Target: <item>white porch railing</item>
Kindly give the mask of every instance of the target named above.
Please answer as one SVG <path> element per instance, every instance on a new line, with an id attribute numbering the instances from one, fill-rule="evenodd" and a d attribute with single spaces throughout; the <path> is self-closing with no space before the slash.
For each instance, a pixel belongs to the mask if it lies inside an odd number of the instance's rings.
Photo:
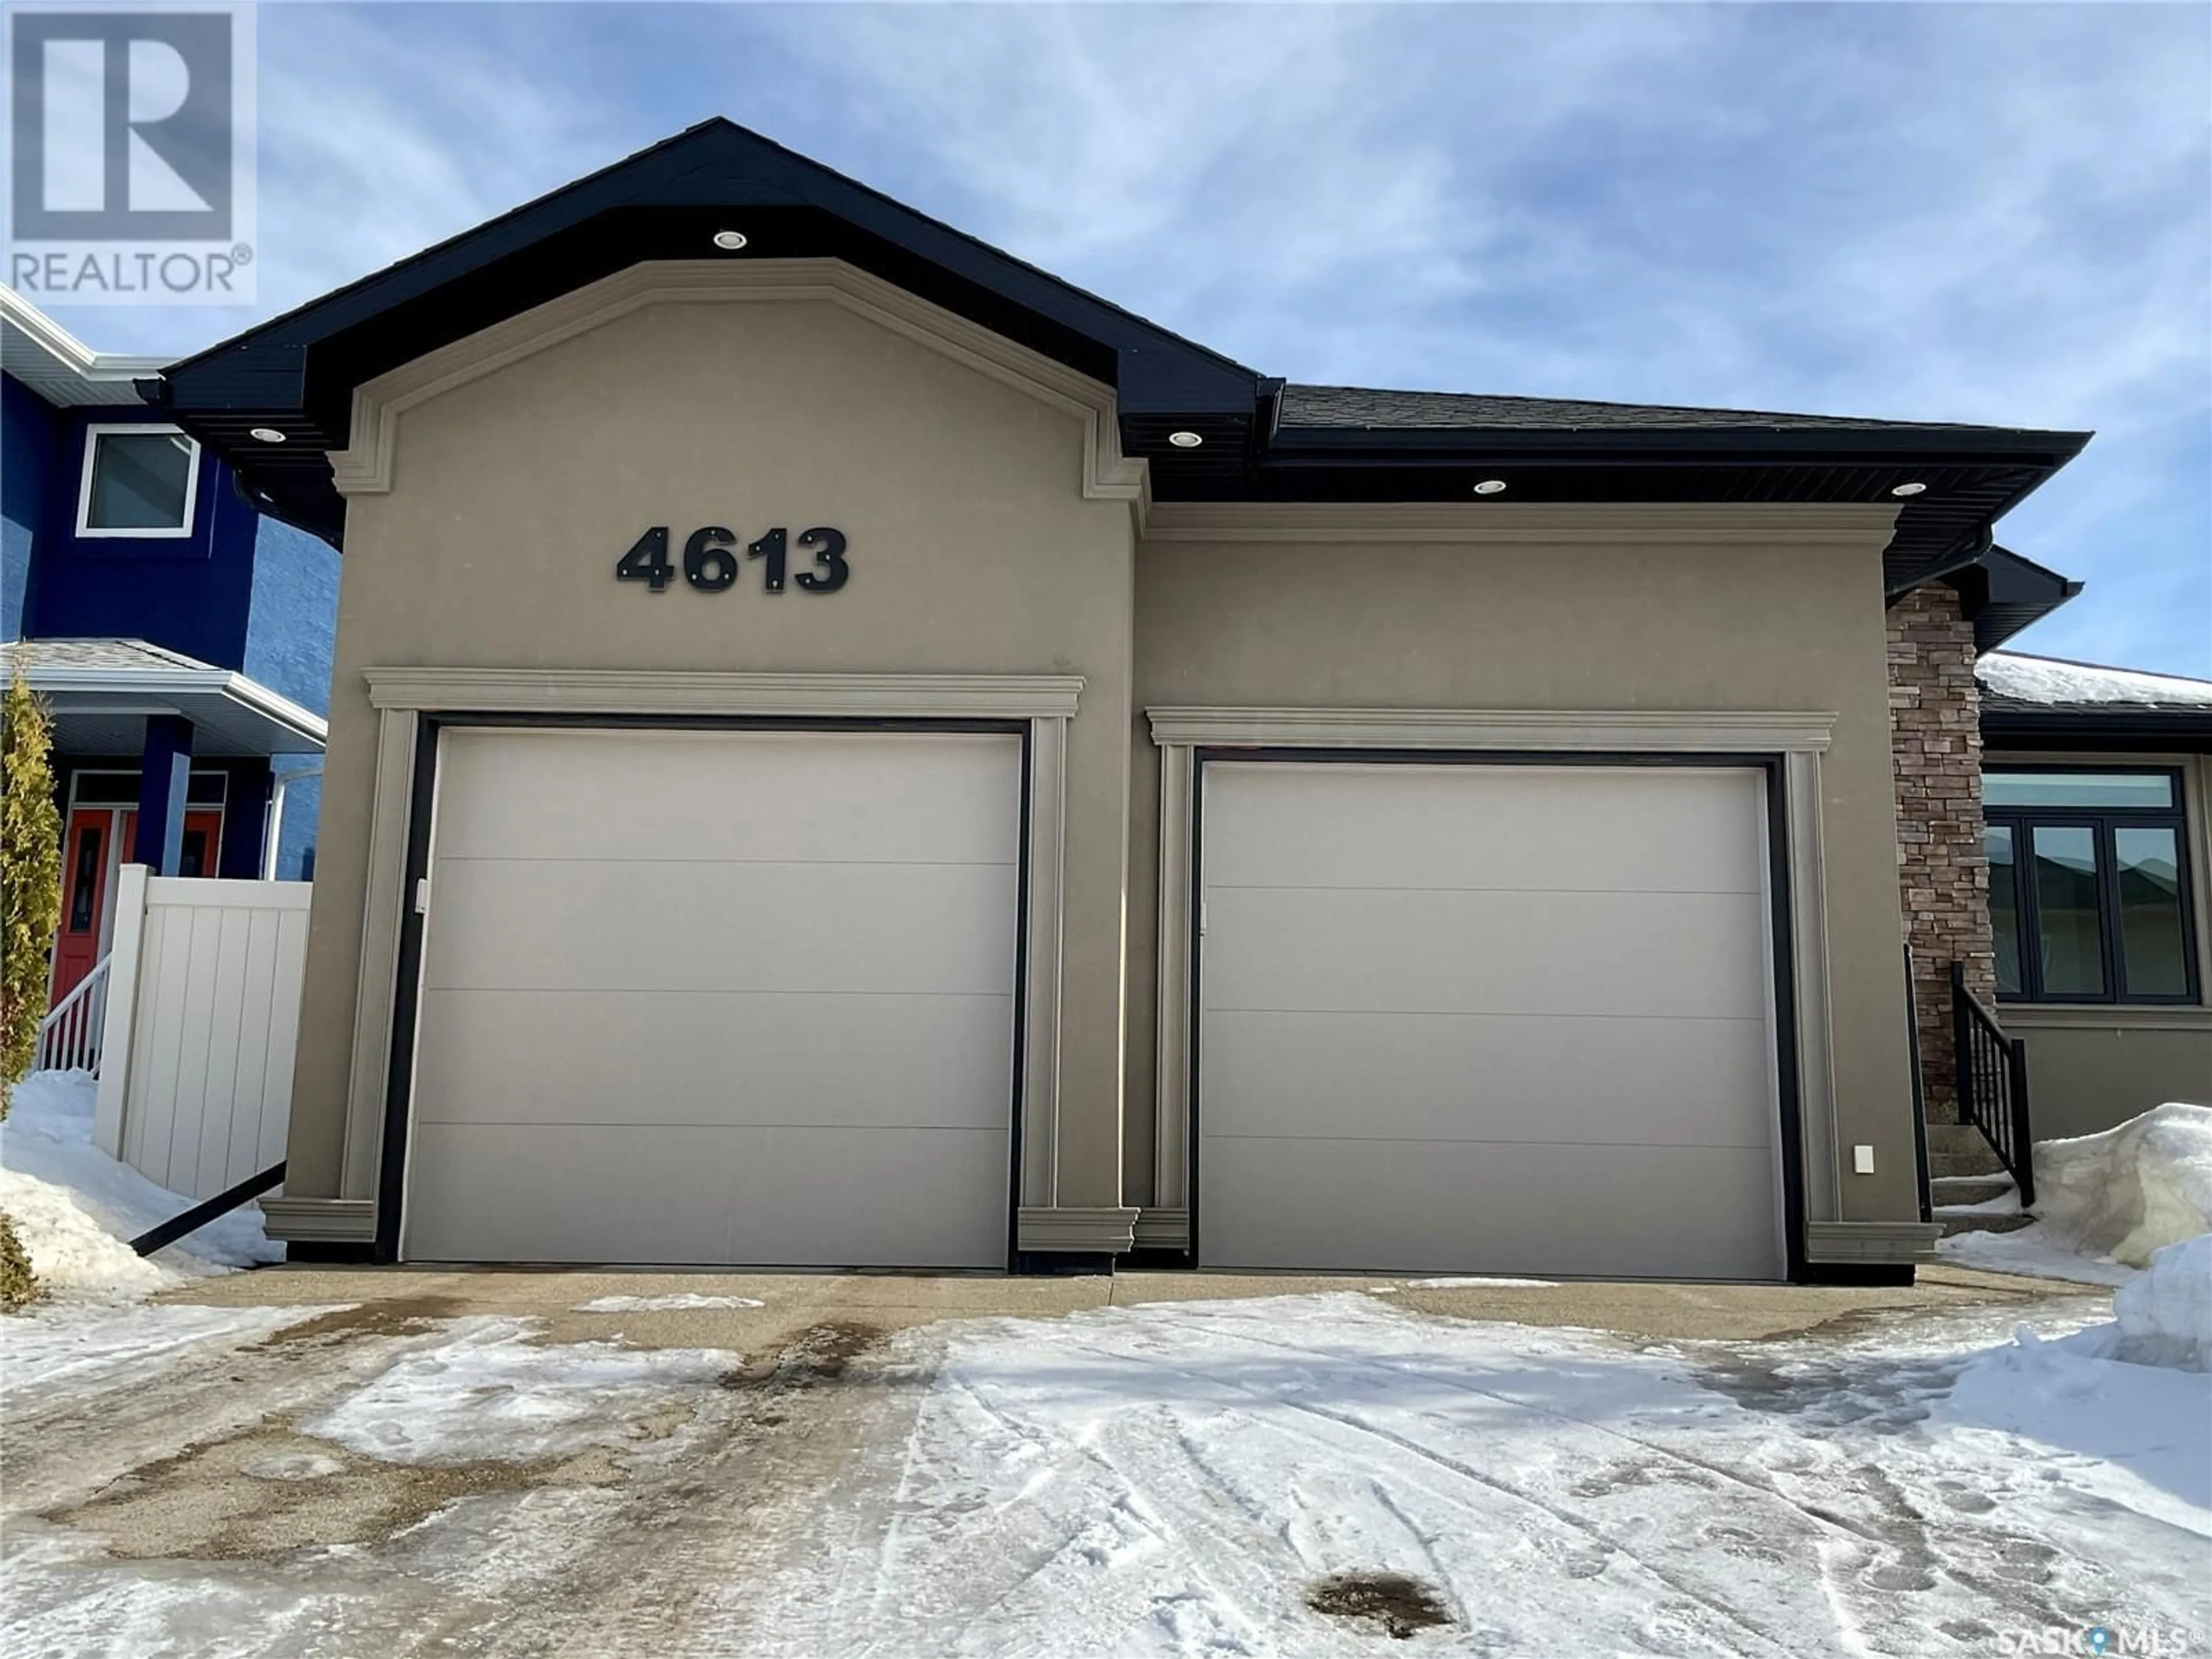
<path id="1" fill-rule="evenodd" d="M 173 1191 L 193 1198 L 209 1198 L 284 1159 L 311 887 L 307 883 L 149 877 L 146 866 L 125 865 L 120 868 L 94 1127 L 94 1144 Z"/>
<path id="2" fill-rule="evenodd" d="M 79 1070 L 99 1073 L 111 957 L 103 957 L 76 986 L 41 1019 L 33 1066 L 40 1070 Z"/>

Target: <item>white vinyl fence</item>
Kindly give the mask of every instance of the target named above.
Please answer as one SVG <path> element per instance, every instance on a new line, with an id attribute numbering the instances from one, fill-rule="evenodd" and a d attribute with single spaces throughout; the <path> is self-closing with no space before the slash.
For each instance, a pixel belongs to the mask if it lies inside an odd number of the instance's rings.
<path id="1" fill-rule="evenodd" d="M 94 1127 L 95 1144 L 174 1192 L 198 1199 L 211 1196 L 284 1158 L 311 890 L 307 883 L 149 877 L 147 866 L 126 864 L 119 871 Z"/>

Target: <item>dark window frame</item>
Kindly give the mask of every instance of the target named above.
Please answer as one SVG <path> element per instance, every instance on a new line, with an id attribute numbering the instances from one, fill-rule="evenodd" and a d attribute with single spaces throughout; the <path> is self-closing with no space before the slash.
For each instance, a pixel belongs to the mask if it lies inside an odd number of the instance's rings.
<path id="1" fill-rule="evenodd" d="M 1998 994 L 2008 1005 L 2052 1006 L 2201 1006 L 2187 798 L 2182 769 L 2168 765 L 2097 766 L 2078 763 L 2013 763 L 1985 760 L 1983 774 L 2076 775 L 2096 772 L 2166 777 L 2171 786 L 2168 807 L 1984 806 L 1985 825 L 2010 830 L 2014 847 L 2013 894 L 2021 988 Z M 2075 827 L 2091 832 L 2097 860 L 2097 911 L 2103 988 L 2101 994 L 2052 994 L 2044 988 L 2041 953 L 2032 946 L 2039 935 L 2039 896 L 2035 890 L 2033 830 Z M 2114 831 L 2123 828 L 2170 828 L 2174 833 L 2180 942 L 2185 988 L 2179 994 L 2132 993 L 2124 985 L 2123 927 Z M 1990 893 L 1994 899 L 1996 875 L 1992 870 Z"/>

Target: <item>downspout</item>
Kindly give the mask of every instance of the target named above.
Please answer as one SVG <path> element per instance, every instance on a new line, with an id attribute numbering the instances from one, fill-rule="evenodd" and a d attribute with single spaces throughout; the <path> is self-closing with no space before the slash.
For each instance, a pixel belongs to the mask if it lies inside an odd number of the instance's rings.
<path id="1" fill-rule="evenodd" d="M 1980 563 L 1994 547 L 1993 526 L 1985 526 L 1979 529 L 1966 545 L 1970 550 L 1951 557 L 1917 574 L 1908 584 L 1886 592 L 1885 605 L 1893 604 L 1915 589 Z"/>

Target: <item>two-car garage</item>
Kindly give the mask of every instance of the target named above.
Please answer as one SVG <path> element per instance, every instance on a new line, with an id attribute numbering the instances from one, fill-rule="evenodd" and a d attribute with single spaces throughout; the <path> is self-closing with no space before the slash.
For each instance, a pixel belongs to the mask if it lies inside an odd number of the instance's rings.
<path id="1" fill-rule="evenodd" d="M 998 1268 L 1010 1261 L 1024 848 L 1024 738 L 1017 730 L 692 727 L 459 725 L 437 734 L 399 1254 L 415 1260 Z M 1766 778 L 1759 767 L 1229 756 L 1201 768 L 1196 953 L 1194 1258 L 1205 1267 L 1761 1279 L 1784 1273 Z"/>

